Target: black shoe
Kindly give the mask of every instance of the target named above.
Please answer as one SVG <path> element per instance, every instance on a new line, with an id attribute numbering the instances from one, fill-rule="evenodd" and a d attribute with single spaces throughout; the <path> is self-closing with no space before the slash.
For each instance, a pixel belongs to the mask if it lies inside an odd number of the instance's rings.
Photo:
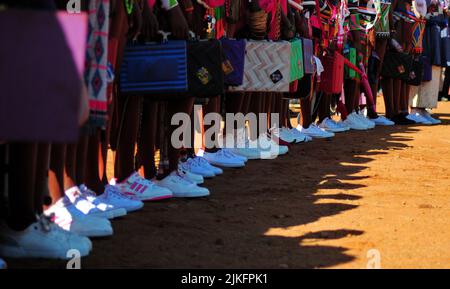
<path id="1" fill-rule="evenodd" d="M 391 120 L 397 125 L 410 125 L 415 124 L 417 123 L 411 120 L 406 118 L 406 114 L 398 114 L 391 118 Z"/>

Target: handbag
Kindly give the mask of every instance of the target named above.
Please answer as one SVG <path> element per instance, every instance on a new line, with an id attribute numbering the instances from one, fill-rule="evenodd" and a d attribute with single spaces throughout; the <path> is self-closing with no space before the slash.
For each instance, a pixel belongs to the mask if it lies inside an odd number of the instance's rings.
<path id="1" fill-rule="evenodd" d="M 244 78 L 243 85 L 235 87 L 230 87 L 230 90 L 235 91 L 254 91 L 277 92 L 289 92 L 290 72 L 290 54 L 291 46 L 289 42 L 285 41 L 278 42 L 258 41 L 246 41 L 246 51 L 244 69 Z"/>
<path id="2" fill-rule="evenodd" d="M 305 38 L 301 38 L 302 42 L 303 53 L 304 73 L 307 74 L 313 74 L 314 72 L 314 61 L 313 57 L 314 53 L 313 41 L 310 39 Z"/>
<path id="3" fill-rule="evenodd" d="M 344 57 L 340 54 L 336 53 L 333 55 L 326 55 L 321 58 L 321 61 L 324 68 L 324 72 L 322 73 L 320 78 L 321 80 L 319 85 L 318 90 L 328 94 L 337 94 L 342 92 L 343 83 L 344 77 Z"/>
<path id="4" fill-rule="evenodd" d="M 224 93 L 224 74 L 222 65 L 223 63 L 222 48 L 220 40 L 202 40 L 200 41 L 196 41 L 188 42 L 187 50 L 188 60 L 188 94 L 195 97 L 214 97 Z"/>
<path id="5" fill-rule="evenodd" d="M 171 93 L 179 93 L 186 92 L 188 88 L 187 73 L 187 62 L 186 41 L 169 41 L 164 43 L 151 43 L 140 45 L 128 44 L 125 49 L 123 60 L 120 71 L 119 89 L 122 95 L 137 95 L 152 96 Z"/>
<path id="6" fill-rule="evenodd" d="M 407 81 L 409 78 L 409 74 L 411 70 L 412 66 L 413 59 L 411 55 L 405 53 L 399 52 L 386 51 L 385 57 L 383 63 L 381 74 L 381 76 L 388 78 L 401 79 Z"/>
<path id="7" fill-rule="evenodd" d="M 304 76 L 303 54 L 302 47 L 302 41 L 298 39 L 296 39 L 291 41 L 291 69 L 290 80 L 291 82 L 300 79 Z"/>
<path id="8" fill-rule="evenodd" d="M 232 86 L 238 86 L 243 84 L 244 70 L 245 48 L 246 45 L 245 40 L 234 40 L 223 38 L 221 42 L 223 50 L 224 61 L 222 62 L 222 66 L 224 74 L 224 84 Z"/>
<path id="9" fill-rule="evenodd" d="M 420 86 L 423 78 L 424 70 L 424 65 L 422 57 L 418 57 L 413 60 L 411 69 L 407 83 L 408 84 L 414 86 Z"/>

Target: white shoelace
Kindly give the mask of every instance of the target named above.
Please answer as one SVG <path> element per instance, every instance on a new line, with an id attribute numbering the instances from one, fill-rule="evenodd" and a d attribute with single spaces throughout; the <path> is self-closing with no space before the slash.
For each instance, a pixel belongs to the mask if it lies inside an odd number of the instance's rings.
<path id="1" fill-rule="evenodd" d="M 182 185 L 192 185 L 193 183 L 185 179 L 181 176 L 177 173 L 179 172 L 175 172 L 175 173 L 170 175 L 170 177 L 173 177 L 175 181 L 179 182 Z"/>
<path id="2" fill-rule="evenodd" d="M 137 199 L 131 196 L 123 194 L 120 191 L 116 186 L 112 186 L 108 185 L 106 188 L 105 192 L 107 195 L 108 198 L 110 196 L 117 199 L 124 199 L 133 200 L 137 200 Z"/>

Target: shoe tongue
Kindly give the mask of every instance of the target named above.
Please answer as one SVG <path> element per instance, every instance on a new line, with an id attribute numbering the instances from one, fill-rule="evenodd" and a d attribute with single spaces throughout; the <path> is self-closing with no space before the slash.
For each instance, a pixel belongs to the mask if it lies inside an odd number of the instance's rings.
<path id="1" fill-rule="evenodd" d="M 83 196 L 82 195 L 82 194 L 78 187 L 73 187 L 65 191 L 65 194 L 68 199 L 72 202 L 76 202 L 74 201 Z"/>
<path id="2" fill-rule="evenodd" d="M 64 196 L 64 197 L 57 201 L 52 207 L 54 206 L 57 207 L 63 207 L 65 208 L 72 205 L 72 203 L 70 199 L 66 196 Z"/>

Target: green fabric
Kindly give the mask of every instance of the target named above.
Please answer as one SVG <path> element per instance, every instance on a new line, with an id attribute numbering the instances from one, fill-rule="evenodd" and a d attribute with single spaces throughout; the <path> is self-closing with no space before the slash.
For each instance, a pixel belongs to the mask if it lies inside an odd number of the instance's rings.
<path id="1" fill-rule="evenodd" d="M 355 48 L 349 48 L 349 52 L 350 53 L 346 54 L 346 58 L 353 64 L 356 65 L 356 59 L 357 53 Z M 348 68 L 348 66 L 344 66 L 345 77 L 348 79 L 355 79 L 357 76 L 357 74 L 355 70 Z"/>
<path id="2" fill-rule="evenodd" d="M 291 70 L 290 81 L 292 82 L 296 80 L 301 79 L 304 75 L 303 53 L 302 48 L 302 41 L 298 39 L 296 39 L 291 41 Z"/>

